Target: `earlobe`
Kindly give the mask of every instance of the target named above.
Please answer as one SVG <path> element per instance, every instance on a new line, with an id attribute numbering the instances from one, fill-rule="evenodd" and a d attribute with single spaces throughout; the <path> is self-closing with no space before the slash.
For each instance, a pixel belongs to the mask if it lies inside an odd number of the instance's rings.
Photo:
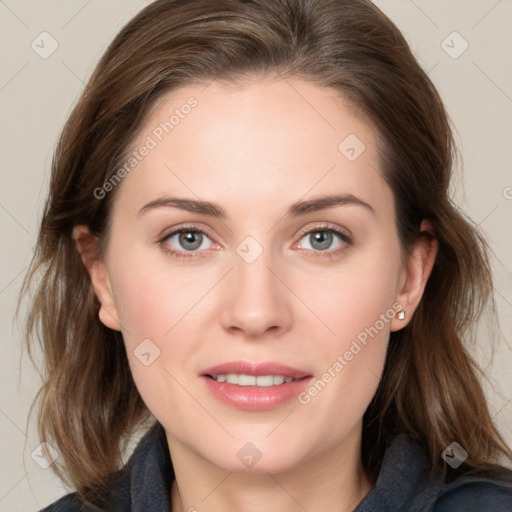
<path id="1" fill-rule="evenodd" d="M 91 234 L 88 227 L 84 225 L 78 225 L 73 227 L 73 238 L 80 254 L 84 265 L 88 271 L 95 294 L 100 304 L 99 317 L 100 321 L 106 326 L 114 330 L 120 330 L 120 323 L 108 273 L 104 261 L 96 257 L 98 240 L 97 237 Z"/>
<path id="2" fill-rule="evenodd" d="M 422 297 L 436 259 L 438 248 L 438 242 L 434 235 L 431 224 L 428 220 L 423 220 L 420 229 L 420 237 L 412 249 L 407 259 L 404 282 L 397 297 L 396 302 L 400 304 L 400 308 L 404 313 L 400 315 L 395 315 L 391 323 L 391 331 L 396 331 L 401 329 L 407 325 L 420 302 Z"/>

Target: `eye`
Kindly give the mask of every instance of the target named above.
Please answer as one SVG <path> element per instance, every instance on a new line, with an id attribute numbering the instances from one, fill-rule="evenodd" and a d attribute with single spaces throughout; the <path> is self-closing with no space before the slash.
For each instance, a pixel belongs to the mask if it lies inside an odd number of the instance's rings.
<path id="1" fill-rule="evenodd" d="M 326 225 L 321 225 L 302 233 L 299 243 L 294 246 L 302 249 L 304 248 L 312 252 L 311 257 L 315 258 L 320 257 L 327 258 L 336 256 L 353 244 L 352 238 L 347 234 L 336 228 Z M 212 240 L 206 232 L 194 226 L 183 226 L 179 229 L 175 230 L 161 238 L 158 242 L 167 253 L 176 258 L 182 258 L 201 257 L 200 253 L 209 248 L 206 240 Z M 336 238 L 339 240 L 337 248 L 329 249 Z M 218 249 L 221 247 L 213 242 L 210 248 Z M 300 242 L 305 239 L 305 243 Z M 310 247 L 306 247 L 309 243 Z"/>
<path id="2" fill-rule="evenodd" d="M 205 247 L 205 241 L 210 239 L 206 232 L 196 227 L 187 227 L 186 226 L 174 231 L 167 235 L 159 241 L 165 251 L 175 257 L 184 258 L 194 257 L 196 253 L 208 248 L 206 243 Z M 218 244 L 213 244 L 218 248 Z"/>
<path id="3" fill-rule="evenodd" d="M 298 247 L 314 251 L 311 257 L 333 257 L 337 255 L 342 251 L 346 250 L 353 242 L 351 237 L 347 234 L 335 228 L 326 225 L 322 225 L 309 230 L 301 235 L 301 240 L 306 240 L 306 243 L 299 242 Z M 329 249 L 336 238 L 340 240 L 336 249 Z M 308 243 L 310 247 L 307 247 Z"/>

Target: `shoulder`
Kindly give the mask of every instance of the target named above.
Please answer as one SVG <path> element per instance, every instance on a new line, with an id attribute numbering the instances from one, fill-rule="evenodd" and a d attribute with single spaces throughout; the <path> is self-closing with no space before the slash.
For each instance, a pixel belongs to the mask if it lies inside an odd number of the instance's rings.
<path id="1" fill-rule="evenodd" d="M 77 492 L 72 492 L 62 497 L 53 503 L 42 509 L 40 512 L 104 512 L 107 510 L 113 512 L 127 512 L 131 510 L 130 496 L 131 498 L 130 480 L 131 472 L 128 464 L 123 469 L 112 475 L 108 479 L 103 485 L 96 488 L 93 495 L 89 499 L 82 499 Z"/>
<path id="2" fill-rule="evenodd" d="M 40 512 L 80 512 L 84 511 L 84 505 L 82 501 L 77 497 L 76 493 L 71 493 L 61 498 L 57 501 L 41 510 Z"/>
<path id="3" fill-rule="evenodd" d="M 87 501 L 83 501 L 75 491 L 62 497 L 53 503 L 42 509 L 38 512 L 104 512 L 107 510 L 114 512 L 127 512 L 131 510 L 130 505 L 126 503 L 126 500 L 118 499 L 114 501 L 112 500 L 113 496 L 109 497 L 107 502 L 104 503 L 102 507 L 97 506 Z"/>
<path id="4" fill-rule="evenodd" d="M 94 496 L 91 501 L 101 504 L 101 508 L 83 500 L 75 493 L 68 494 L 52 504 L 41 510 L 41 512 L 102 512 L 106 510 L 118 512 L 132 511 L 137 512 L 169 510 L 168 497 L 169 486 L 174 476 L 164 431 L 160 424 L 156 423 L 140 440 L 130 458 L 123 468 L 111 476 L 102 484 L 95 489 Z"/>
<path id="5" fill-rule="evenodd" d="M 512 473 L 505 470 L 501 472 L 483 473 L 477 476 L 464 476 L 457 479 L 450 483 L 443 486 L 435 504 L 433 512 L 508 512 L 512 511 Z"/>
<path id="6" fill-rule="evenodd" d="M 462 469 L 453 470 L 448 468 L 446 475 L 437 470 L 433 475 L 430 471 L 430 462 L 426 448 L 406 435 L 399 434 L 387 447 L 376 483 L 354 512 L 508 512 L 512 512 L 512 472 L 504 468 L 479 472 Z"/>

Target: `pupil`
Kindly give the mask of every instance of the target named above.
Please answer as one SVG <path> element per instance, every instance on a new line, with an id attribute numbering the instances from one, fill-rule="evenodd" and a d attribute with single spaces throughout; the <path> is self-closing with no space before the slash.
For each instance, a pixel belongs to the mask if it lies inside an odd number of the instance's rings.
<path id="1" fill-rule="evenodd" d="M 315 241 L 320 243 L 321 247 L 317 247 L 320 249 L 326 249 L 329 247 L 332 235 L 333 234 L 326 232 L 328 231 L 319 231 L 314 235 Z"/>
<path id="2" fill-rule="evenodd" d="M 193 245 L 192 249 L 196 249 L 197 248 L 201 245 L 200 240 L 198 244 L 197 238 L 199 238 L 200 233 L 192 232 L 193 231 L 189 231 L 187 232 L 183 232 L 181 235 L 181 241 L 185 243 L 186 244 L 191 244 Z M 194 238 L 196 238 L 195 242 L 194 243 Z"/>

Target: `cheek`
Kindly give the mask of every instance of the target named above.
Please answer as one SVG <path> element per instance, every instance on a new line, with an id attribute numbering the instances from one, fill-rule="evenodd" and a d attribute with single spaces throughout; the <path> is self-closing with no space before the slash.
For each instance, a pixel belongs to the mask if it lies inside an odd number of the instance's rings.
<path id="1" fill-rule="evenodd" d="M 116 259 L 120 262 L 113 271 L 112 285 L 118 314 L 123 328 L 123 335 L 131 347 L 146 338 L 157 340 L 163 342 L 171 337 L 176 328 L 181 328 L 186 321 L 186 316 L 201 299 L 211 285 L 211 281 L 204 271 L 200 271 L 199 276 L 175 264 L 170 264 L 164 256 L 155 257 L 143 250 L 132 249 L 130 256 Z"/>
<path id="2" fill-rule="evenodd" d="M 378 330 L 389 331 L 389 322 L 395 313 L 393 306 L 396 295 L 399 270 L 399 255 L 394 247 L 386 247 L 381 245 L 378 252 L 373 250 L 357 253 L 337 268 L 315 278 L 315 283 L 308 295 L 311 299 L 311 308 L 324 322 L 331 332 L 331 338 L 339 341 L 329 345 L 331 350 L 338 352 L 345 348 L 347 341 L 355 339 L 368 328 L 376 325 Z M 375 254 L 379 255 L 376 259 Z"/>
<path id="3" fill-rule="evenodd" d="M 116 305 L 123 331 L 123 335 L 129 346 L 133 348 L 145 338 L 156 340 L 160 339 L 164 333 L 171 328 L 171 322 L 174 316 L 173 311 L 176 303 L 169 301 L 164 292 L 164 284 L 148 276 L 146 269 L 138 269 L 132 267 L 128 273 L 129 279 L 122 277 L 118 279 L 115 288 Z"/>
<path id="4" fill-rule="evenodd" d="M 372 251 L 357 253 L 357 257 L 320 279 L 316 279 L 311 298 L 311 309 L 315 311 L 329 329 L 317 346 L 317 354 L 321 363 L 317 377 L 320 382 L 305 392 L 303 403 L 316 400 L 316 396 L 323 396 L 316 406 L 320 407 L 320 401 L 326 406 L 333 406 L 350 413 L 352 420 L 361 417 L 377 388 L 385 361 L 390 329 L 390 323 L 396 312 L 395 298 L 399 271 L 399 251 L 394 247 L 381 244 L 377 253 L 375 246 Z"/>
<path id="5" fill-rule="evenodd" d="M 112 260 L 120 262 L 111 271 L 111 283 L 122 328 L 122 333 L 132 374 L 137 387 L 144 401 L 153 414 L 159 419 L 166 414 L 168 409 L 176 411 L 182 408 L 191 407 L 190 399 L 178 382 L 183 382 L 180 373 L 191 374 L 194 357 L 201 335 L 199 324 L 194 319 L 203 313 L 206 301 L 200 299 L 210 290 L 215 275 L 210 279 L 203 270 L 201 278 L 191 279 L 191 271 L 184 272 L 179 266 L 166 265 L 165 258 L 155 258 L 149 264 L 147 255 L 132 249 L 129 256 L 118 257 Z"/>

